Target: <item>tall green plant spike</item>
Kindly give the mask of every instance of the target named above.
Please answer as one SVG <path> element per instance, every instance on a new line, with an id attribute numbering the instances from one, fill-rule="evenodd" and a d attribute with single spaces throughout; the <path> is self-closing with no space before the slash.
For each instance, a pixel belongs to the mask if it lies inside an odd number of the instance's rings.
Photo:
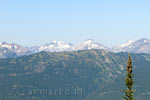
<path id="1" fill-rule="evenodd" d="M 126 72 L 127 72 L 125 79 L 125 84 L 127 88 L 128 89 L 122 91 L 126 94 L 122 97 L 124 100 L 134 100 L 135 98 L 134 99 L 134 94 L 135 90 L 133 90 L 133 84 L 134 84 L 133 80 L 133 76 L 132 63 L 131 55 L 129 52 L 128 60 L 126 68 Z"/>

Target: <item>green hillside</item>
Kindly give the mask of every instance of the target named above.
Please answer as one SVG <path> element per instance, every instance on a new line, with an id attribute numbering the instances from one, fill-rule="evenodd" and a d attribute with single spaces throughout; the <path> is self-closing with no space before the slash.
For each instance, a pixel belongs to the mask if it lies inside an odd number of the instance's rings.
<path id="1" fill-rule="evenodd" d="M 123 84 L 124 79 L 126 62 L 127 62 L 128 54 L 126 53 L 113 53 L 102 50 L 86 50 L 84 51 L 64 52 L 56 53 L 52 53 L 42 52 L 28 56 L 25 56 L 18 58 L 0 59 L 0 100 L 120 100 L 121 95 L 120 90 L 124 88 L 124 82 Z M 148 100 L 150 95 L 148 95 L 150 88 L 149 72 L 150 70 L 150 54 L 131 54 L 133 60 L 133 64 L 135 76 L 135 87 L 137 91 L 135 96 L 139 98 L 135 100 Z"/>

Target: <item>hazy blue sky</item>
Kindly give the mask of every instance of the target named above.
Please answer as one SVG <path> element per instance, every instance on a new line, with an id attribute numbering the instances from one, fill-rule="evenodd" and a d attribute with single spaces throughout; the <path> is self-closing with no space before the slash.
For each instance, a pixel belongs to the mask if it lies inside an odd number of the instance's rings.
<path id="1" fill-rule="evenodd" d="M 83 41 L 87 39 L 93 39 L 109 47 L 123 43 L 130 39 L 137 40 L 135 39 L 146 38 L 150 39 L 150 0 L 0 0 L 0 42 L 4 41 L 9 42 L 14 42 L 23 45 L 39 45 L 51 42 L 53 40 L 61 40 L 67 43 L 78 43 Z"/>

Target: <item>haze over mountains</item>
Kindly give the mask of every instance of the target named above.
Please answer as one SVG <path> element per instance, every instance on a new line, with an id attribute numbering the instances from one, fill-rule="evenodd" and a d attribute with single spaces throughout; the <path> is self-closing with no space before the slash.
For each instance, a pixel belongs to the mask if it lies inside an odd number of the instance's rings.
<path id="1" fill-rule="evenodd" d="M 91 39 L 85 41 L 79 44 L 68 44 L 62 41 L 52 41 L 51 43 L 40 46 L 26 47 L 24 47 L 20 45 L 13 43 L 5 43 L 7 42 L 0 43 L 0 57 L 3 58 L 11 58 L 21 56 L 27 55 L 40 52 L 43 51 L 51 52 L 55 52 L 72 51 L 84 50 L 97 49 L 103 49 L 107 51 L 116 52 L 114 53 L 120 52 L 124 52 L 141 53 L 150 53 L 150 40 L 145 38 L 143 38 L 136 41 L 134 41 L 130 40 L 125 43 L 115 47 L 111 48 L 105 46 Z"/>

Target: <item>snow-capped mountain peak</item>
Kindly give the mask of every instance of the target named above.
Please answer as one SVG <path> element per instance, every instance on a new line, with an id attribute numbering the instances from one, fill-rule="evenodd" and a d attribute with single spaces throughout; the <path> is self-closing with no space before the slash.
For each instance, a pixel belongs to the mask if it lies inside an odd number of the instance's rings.
<path id="1" fill-rule="evenodd" d="M 108 48 L 95 41 L 91 39 L 89 39 L 84 42 L 74 46 L 74 49 L 77 50 L 82 50 L 95 49 L 101 49 L 108 50 Z"/>
<path id="2" fill-rule="evenodd" d="M 87 44 L 91 44 L 95 42 L 94 40 L 90 39 L 87 40 L 83 43 Z"/>
<path id="3" fill-rule="evenodd" d="M 139 43 L 150 43 L 150 40 L 145 38 L 143 38 L 136 41 Z"/>
<path id="4" fill-rule="evenodd" d="M 119 47 L 124 48 L 122 47 L 127 47 L 128 46 L 134 42 L 133 40 L 128 40 L 127 42 L 119 46 Z"/>
<path id="5" fill-rule="evenodd" d="M 0 45 L 0 47 L 11 49 L 12 47 L 12 45 L 5 42 L 2 42 Z"/>
<path id="6" fill-rule="evenodd" d="M 55 40 L 53 40 L 52 43 L 57 43 L 57 41 Z"/>
<path id="7" fill-rule="evenodd" d="M 62 41 L 58 41 L 54 40 L 50 43 L 57 44 L 66 44 Z"/>
<path id="8" fill-rule="evenodd" d="M 136 41 L 129 41 L 126 43 L 114 48 L 113 49 L 114 52 L 125 52 L 140 53 L 150 53 L 150 40 L 146 39 L 147 38 L 144 38 L 140 39 Z"/>
<path id="9" fill-rule="evenodd" d="M 56 52 L 65 51 L 69 51 L 71 49 L 71 45 L 68 44 L 62 41 L 57 41 L 55 40 L 50 43 L 39 47 L 38 50 L 39 51 L 43 51 Z"/>
<path id="10" fill-rule="evenodd" d="M 0 42 L 0 48 L 4 48 L 5 50 L 6 52 L 6 50 L 14 53 L 18 56 L 27 55 L 25 54 L 30 54 L 31 52 L 26 48 L 17 44 L 13 43 L 2 42 L 1 44 Z"/>
<path id="11" fill-rule="evenodd" d="M 1 44 L 0 42 L 0 47 L 10 49 L 17 49 L 21 47 L 21 46 L 18 45 L 14 43 L 10 43 L 2 42 Z"/>
<path id="12" fill-rule="evenodd" d="M 70 51 L 84 50 L 93 49 L 99 49 L 110 50 L 108 48 L 91 39 L 89 39 L 79 44 L 75 45 L 74 45 L 70 43 L 68 44 L 62 41 L 57 41 L 55 40 L 48 44 L 42 46 L 36 47 L 35 46 L 35 50 L 33 46 L 30 50 L 38 52 L 41 51 L 55 52 Z"/>
<path id="13" fill-rule="evenodd" d="M 31 54 L 36 53 L 42 51 L 55 52 L 72 51 L 84 50 L 95 49 L 102 49 L 109 52 L 109 51 L 116 52 L 124 52 L 141 53 L 150 53 L 150 40 L 145 38 L 143 38 L 136 41 L 130 40 L 123 44 L 110 49 L 107 47 L 99 43 L 98 42 L 91 39 L 89 39 L 79 44 L 74 45 L 70 43 L 66 43 L 62 41 L 57 41 L 55 40 L 47 44 L 41 46 L 37 46 L 29 47 L 27 48 L 14 43 L 8 43 L 4 42 L 0 43 L 0 53 L 4 55 L 3 57 L 7 57 L 9 55 L 14 55 L 15 57 L 18 56 L 22 56 Z"/>

